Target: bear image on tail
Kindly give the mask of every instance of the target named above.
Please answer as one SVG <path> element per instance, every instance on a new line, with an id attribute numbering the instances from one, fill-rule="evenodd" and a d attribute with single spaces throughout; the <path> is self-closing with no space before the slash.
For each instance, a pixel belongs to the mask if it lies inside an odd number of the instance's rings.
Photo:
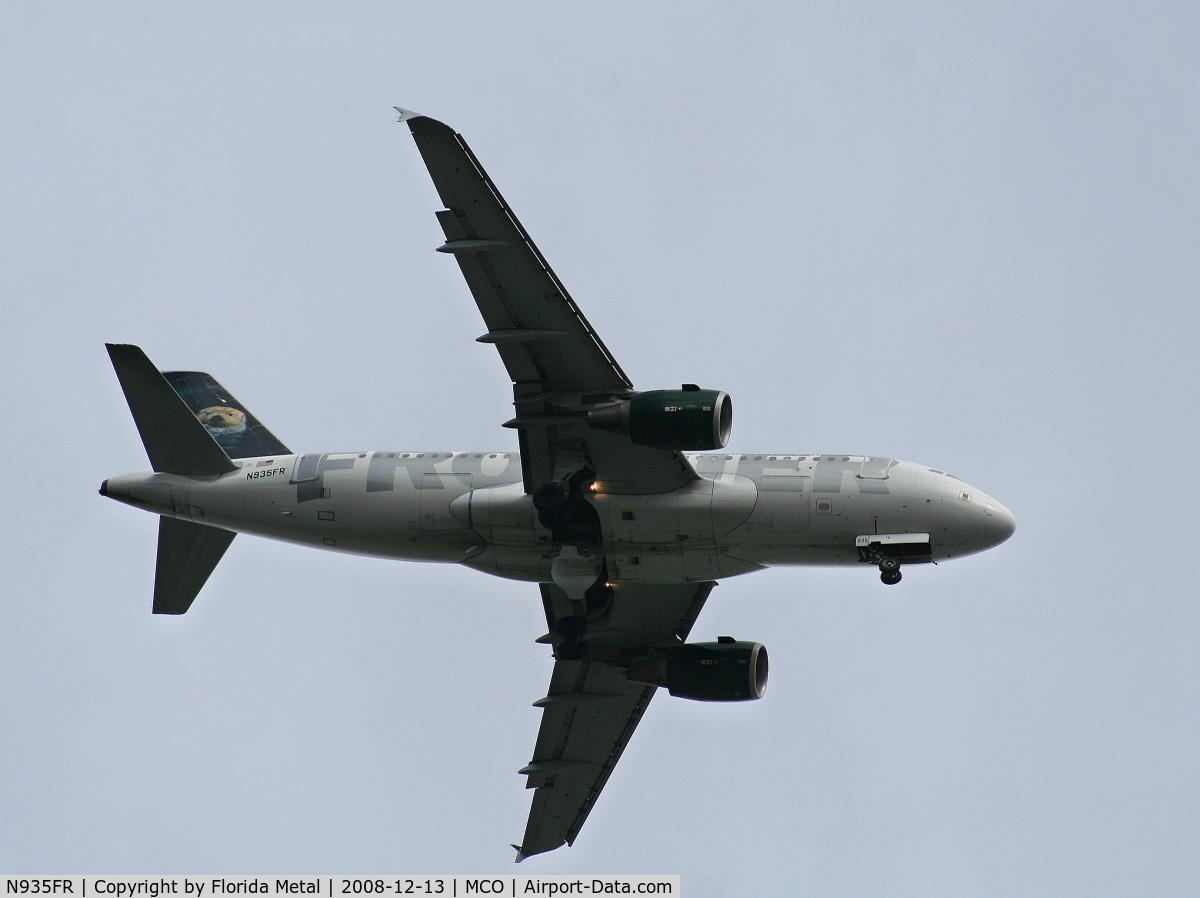
<path id="1" fill-rule="evenodd" d="M 197 416 L 211 434 L 219 440 L 234 438 L 244 433 L 247 427 L 245 413 L 235 408 L 224 406 L 211 406 L 198 411 Z"/>

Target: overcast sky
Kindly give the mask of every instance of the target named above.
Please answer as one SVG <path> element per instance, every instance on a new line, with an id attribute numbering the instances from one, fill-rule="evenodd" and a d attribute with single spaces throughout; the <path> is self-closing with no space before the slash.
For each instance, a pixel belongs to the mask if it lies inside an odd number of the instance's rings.
<path id="1" fill-rule="evenodd" d="M 38 873 L 681 873 L 686 896 L 1180 895 L 1200 891 L 1200 611 L 1197 606 L 1197 287 L 1200 277 L 1200 11 L 1185 3 L 403 3 L 6 3 L 0 6 L 0 297 L 3 307 L 5 526 L 0 633 L 0 871 Z M 693 632 L 763 641 L 772 653 L 771 685 L 763 701 L 726 707 L 657 697 L 575 845 L 511 866 L 529 805 L 524 783 L 551 663 L 537 589 L 457 568 L 345 557 L 240 536 L 185 618 L 151 616 L 156 519 L 96 495 L 102 479 L 147 465 L 102 343 L 139 343 L 161 368 L 211 371 L 294 450 L 515 450 L 508 381 L 452 259 L 438 254 L 437 198 L 394 103 L 437 117 L 461 131 L 602 338 L 642 390 L 693 382 L 730 392 L 737 407 L 731 451 L 880 454 L 943 468 L 1007 504 L 1019 521 L 1015 538 L 983 556 L 913 570 L 891 589 L 869 569 L 779 569 L 723 582 Z"/>

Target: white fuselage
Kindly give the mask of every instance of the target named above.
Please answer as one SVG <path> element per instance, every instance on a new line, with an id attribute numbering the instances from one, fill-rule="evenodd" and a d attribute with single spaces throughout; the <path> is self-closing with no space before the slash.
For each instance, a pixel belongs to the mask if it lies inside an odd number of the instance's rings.
<path id="1" fill-rule="evenodd" d="M 610 582 L 673 583 L 721 578 L 776 565 L 839 565 L 863 562 L 855 541 L 872 534 L 928 534 L 931 560 L 938 561 L 981 551 L 1007 539 L 1014 529 L 1013 515 L 999 503 L 948 474 L 917 464 L 860 456 L 832 455 L 734 455 L 724 453 L 687 455 L 701 478 L 674 492 L 646 495 L 610 494 L 600 482 L 589 495 L 600 517 Z M 529 496 L 522 489 L 520 456 L 511 453 L 363 452 L 243 459 L 236 471 L 208 478 L 141 472 L 108 479 L 102 494 L 156 513 L 223 528 L 343 552 L 418 561 L 460 563 L 497 576 L 539 582 L 551 581 L 551 536 L 538 522 Z"/>

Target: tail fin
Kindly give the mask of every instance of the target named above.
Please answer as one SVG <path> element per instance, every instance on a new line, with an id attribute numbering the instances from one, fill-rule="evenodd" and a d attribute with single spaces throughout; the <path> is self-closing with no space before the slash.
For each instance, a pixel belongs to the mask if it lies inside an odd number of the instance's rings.
<path id="1" fill-rule="evenodd" d="M 105 344 L 108 351 L 153 469 L 157 472 L 191 475 L 221 474 L 233 470 L 237 467 L 185 402 L 139 347 L 125 344 Z"/>
<path id="2" fill-rule="evenodd" d="M 175 371 L 164 372 L 163 376 L 230 458 L 236 459 L 277 455 L 289 455 L 294 454 L 209 374 L 198 372 Z"/>
<path id="3" fill-rule="evenodd" d="M 236 469 L 230 459 L 293 454 L 209 374 L 198 372 L 160 372 L 139 347 L 125 344 L 106 344 L 111 359 L 154 470 L 185 475 L 217 474 Z"/>
<path id="4" fill-rule="evenodd" d="M 190 521 L 160 516 L 157 564 L 153 601 L 153 613 L 178 615 L 186 612 L 220 560 L 236 534 L 224 529 Z"/>

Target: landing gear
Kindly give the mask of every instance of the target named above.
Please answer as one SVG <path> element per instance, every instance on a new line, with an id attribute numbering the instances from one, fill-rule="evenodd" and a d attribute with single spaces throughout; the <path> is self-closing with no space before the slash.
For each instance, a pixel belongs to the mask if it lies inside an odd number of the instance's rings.
<path id="1" fill-rule="evenodd" d="M 555 628 L 558 634 L 565 640 L 581 640 L 585 633 L 587 625 L 586 621 L 583 617 L 575 616 L 566 616 L 558 619 L 555 623 Z"/>
<path id="2" fill-rule="evenodd" d="M 544 484 L 534 491 L 531 498 L 539 522 L 551 535 L 551 577 L 557 598 L 547 599 L 546 614 L 552 621 L 556 659 L 574 661 L 585 659 L 589 655 L 585 639 L 589 623 L 603 618 L 611 603 L 614 591 L 608 584 L 607 567 L 602 551 L 602 529 L 599 515 L 591 500 L 590 488 L 596 475 L 589 464 L 560 482 Z"/>
<path id="3" fill-rule="evenodd" d="M 884 584 L 891 585 L 898 583 L 903 578 L 900 569 L 900 562 L 897 558 L 889 556 L 882 556 L 877 560 L 881 580 Z"/>
<path id="4" fill-rule="evenodd" d="M 558 646 L 555 653 L 555 659 L 563 661 L 574 661 L 583 660 L 586 654 L 586 646 L 581 642 L 569 642 L 563 641 Z"/>
<path id="5" fill-rule="evenodd" d="M 564 525 L 567 514 L 567 495 L 559 484 L 553 483 L 544 485 L 536 489 L 532 495 L 532 502 L 538 515 L 539 521 L 546 529 L 553 531 L 560 528 Z"/>
<path id="6" fill-rule="evenodd" d="M 855 542 L 860 562 L 878 566 L 883 584 L 893 585 L 901 581 L 900 564 L 935 563 L 928 533 L 905 533 L 857 535 Z"/>
<path id="7" fill-rule="evenodd" d="M 607 582 L 607 565 L 604 564 L 600 577 L 584 594 L 586 607 L 589 614 L 594 614 L 608 607 L 614 595 L 614 590 Z"/>
<path id="8" fill-rule="evenodd" d="M 567 479 L 565 484 L 553 483 L 545 484 L 534 491 L 531 498 L 540 524 L 550 531 L 554 547 L 573 546 L 584 552 L 593 552 L 600 547 L 602 540 L 601 524 L 598 513 L 588 498 L 588 486 L 593 482 L 594 472 L 589 468 L 584 468 Z"/>
<path id="9" fill-rule="evenodd" d="M 561 638 L 556 647 L 555 654 L 556 659 L 569 661 L 582 660 L 586 654 L 586 646 L 583 640 L 587 627 L 587 621 L 581 616 L 567 616 L 558 619 L 555 623 L 555 630 Z"/>

